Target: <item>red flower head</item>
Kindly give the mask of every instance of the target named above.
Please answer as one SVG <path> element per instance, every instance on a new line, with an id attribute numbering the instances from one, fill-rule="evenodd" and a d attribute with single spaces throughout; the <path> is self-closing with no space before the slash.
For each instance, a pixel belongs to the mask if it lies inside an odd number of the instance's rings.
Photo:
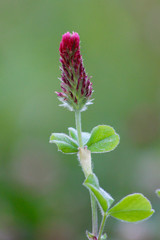
<path id="1" fill-rule="evenodd" d="M 92 84 L 90 81 L 90 77 L 88 77 L 86 73 L 83 65 L 83 61 L 82 57 L 80 53 L 80 38 L 78 34 L 74 32 L 71 34 L 68 32 L 62 36 L 62 41 L 61 41 L 59 50 L 60 54 L 60 61 L 62 65 L 61 69 L 60 67 L 61 73 L 61 86 L 62 92 L 56 92 L 58 97 L 63 104 L 63 106 L 67 106 L 70 110 L 80 110 L 82 111 L 86 109 L 86 105 L 92 104 L 91 103 L 91 96 L 93 91 L 92 88 Z"/>

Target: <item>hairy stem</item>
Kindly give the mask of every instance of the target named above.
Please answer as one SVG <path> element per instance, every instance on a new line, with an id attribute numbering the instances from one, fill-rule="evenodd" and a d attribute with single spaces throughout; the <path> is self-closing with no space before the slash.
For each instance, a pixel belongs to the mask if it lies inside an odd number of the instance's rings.
<path id="1" fill-rule="evenodd" d="M 75 110 L 75 114 L 76 126 L 78 137 L 79 147 L 83 147 L 82 137 L 81 132 L 81 112 L 77 110 L 76 112 Z"/>
<path id="2" fill-rule="evenodd" d="M 91 192 L 90 194 L 91 200 L 92 215 L 92 233 L 96 236 L 97 236 L 98 230 L 98 221 L 97 208 L 97 204 L 94 196 Z"/>
<path id="3" fill-rule="evenodd" d="M 91 200 L 92 218 L 92 233 L 96 236 L 97 236 L 98 228 L 98 223 L 97 208 L 97 204 L 93 194 L 92 193 L 90 194 Z M 78 139 L 79 147 L 82 148 L 83 148 L 82 136 L 81 123 L 81 112 L 77 110 L 76 112 L 75 110 L 75 116 L 76 126 L 78 137 Z M 86 159 L 86 155 L 89 161 L 90 154 L 84 154 L 82 150 L 83 149 L 80 149 L 79 155 L 81 164 L 86 178 L 87 178 L 90 173 L 92 173 L 92 171 L 91 167 L 88 167 L 88 160 L 87 162 L 85 158 L 86 164 L 86 166 L 85 167 L 84 160 L 84 156 Z M 86 150 L 86 151 L 90 152 L 87 150 Z"/>
<path id="4" fill-rule="evenodd" d="M 105 213 L 104 213 L 101 224 L 98 237 L 98 240 L 100 240 L 102 235 L 105 224 L 106 218 L 107 218 L 107 214 Z"/>

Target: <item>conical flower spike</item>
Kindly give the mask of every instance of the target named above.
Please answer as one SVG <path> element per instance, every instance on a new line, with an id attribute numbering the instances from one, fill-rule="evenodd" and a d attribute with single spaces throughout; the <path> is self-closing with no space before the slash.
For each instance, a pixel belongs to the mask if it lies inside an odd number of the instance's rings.
<path id="1" fill-rule="evenodd" d="M 87 105 L 91 104 L 91 96 L 93 91 L 92 88 L 92 84 L 90 81 L 90 77 L 88 77 L 86 73 L 83 65 L 83 61 L 82 57 L 80 53 L 80 39 L 79 34 L 75 32 L 71 33 L 67 32 L 62 37 L 60 44 L 59 53 L 60 51 L 60 61 L 62 65 L 61 69 L 60 67 L 61 73 L 61 77 L 60 79 L 62 92 L 56 92 L 59 99 L 63 104 L 62 105 L 69 108 L 72 112 L 78 110 L 83 111 L 85 110 Z"/>

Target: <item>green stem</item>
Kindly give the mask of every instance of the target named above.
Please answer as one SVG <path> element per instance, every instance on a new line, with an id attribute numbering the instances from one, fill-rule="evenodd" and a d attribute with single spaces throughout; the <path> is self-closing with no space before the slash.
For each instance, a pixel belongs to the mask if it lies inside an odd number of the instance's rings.
<path id="1" fill-rule="evenodd" d="M 98 230 L 98 223 L 97 208 L 97 204 L 94 196 L 91 192 L 90 194 L 91 200 L 92 215 L 92 233 L 96 236 L 97 236 Z"/>
<path id="2" fill-rule="evenodd" d="M 75 114 L 76 126 L 78 137 L 79 147 L 83 148 L 83 145 L 81 131 L 81 113 L 78 109 L 76 112 L 75 110 Z"/>
<path id="3" fill-rule="evenodd" d="M 92 193 L 91 194 L 91 201 L 92 217 L 92 231 L 95 236 L 97 236 L 98 228 L 98 223 L 97 208 L 97 204 L 95 199 Z M 76 126 L 78 137 L 79 147 L 82 148 L 83 148 L 82 136 L 81 123 L 81 113 L 78 109 L 76 112 L 75 110 L 75 116 Z"/>
<path id="4" fill-rule="evenodd" d="M 104 213 L 101 224 L 98 237 L 98 240 L 100 240 L 102 235 L 105 223 L 107 216 L 107 215 L 108 214 Z"/>

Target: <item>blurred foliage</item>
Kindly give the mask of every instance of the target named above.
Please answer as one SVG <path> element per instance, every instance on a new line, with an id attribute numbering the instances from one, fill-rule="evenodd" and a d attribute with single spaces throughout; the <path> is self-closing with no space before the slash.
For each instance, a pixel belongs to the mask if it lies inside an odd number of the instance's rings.
<path id="1" fill-rule="evenodd" d="M 91 215 L 88 192 L 82 185 L 84 178 L 75 156 L 66 156 L 59 153 L 54 145 L 49 144 L 49 137 L 52 132 L 67 132 L 68 127 L 75 126 L 73 113 L 58 107 L 59 102 L 54 92 L 60 89 L 58 78 L 60 74 L 59 67 L 59 44 L 63 33 L 67 31 L 77 31 L 81 38 L 81 49 L 88 74 L 93 76 L 94 102 L 82 116 L 83 130 L 90 131 L 96 124 L 105 124 L 112 125 L 121 136 L 120 146 L 113 152 L 97 156 L 93 154 L 94 169 L 100 180 L 101 185 L 118 200 L 124 196 L 133 192 L 141 192 L 151 200 L 156 213 L 146 222 L 136 225 L 120 223 L 110 219 L 106 232 L 111 240 L 156 240 L 160 239 L 160 235 L 158 226 L 160 221 L 159 201 L 154 192 L 159 187 L 160 177 L 159 173 L 160 163 L 160 70 L 159 66 L 160 60 L 160 2 L 156 0 L 113 1 L 105 0 L 45 0 L 0 0 L 0 107 L 0 124 L 1 128 L 0 137 L 0 240 L 13 240 L 28 239 L 35 240 L 50 239 L 67 240 L 73 239 L 80 240 L 85 239 L 85 231 L 87 226 L 90 231 L 91 224 L 90 220 Z"/>

